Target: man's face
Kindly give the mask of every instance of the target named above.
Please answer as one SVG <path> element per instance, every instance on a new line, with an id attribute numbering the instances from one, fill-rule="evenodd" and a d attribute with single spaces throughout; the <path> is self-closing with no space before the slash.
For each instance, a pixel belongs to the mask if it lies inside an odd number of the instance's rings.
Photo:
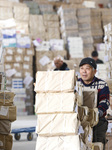
<path id="1" fill-rule="evenodd" d="M 55 60 L 54 62 L 57 69 L 60 69 L 63 64 L 63 61 L 59 60 Z"/>
<path id="2" fill-rule="evenodd" d="M 85 64 L 81 66 L 80 69 L 80 74 L 83 81 L 87 84 L 88 84 L 92 81 L 94 76 L 96 72 L 96 70 L 92 68 L 94 67 L 91 67 L 89 64 Z"/>

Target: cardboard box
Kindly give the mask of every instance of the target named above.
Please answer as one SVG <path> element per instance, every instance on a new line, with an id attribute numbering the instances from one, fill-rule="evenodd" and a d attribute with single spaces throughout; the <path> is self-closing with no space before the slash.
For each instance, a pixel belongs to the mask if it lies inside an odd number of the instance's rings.
<path id="1" fill-rule="evenodd" d="M 14 62 L 18 63 L 22 63 L 23 61 L 23 55 L 19 55 L 21 54 L 17 55 L 14 55 Z"/>
<path id="2" fill-rule="evenodd" d="M 13 63 L 5 63 L 4 66 L 5 71 L 6 70 L 14 68 L 13 67 Z"/>
<path id="3" fill-rule="evenodd" d="M 57 21 L 58 23 L 59 19 L 59 16 L 56 14 L 44 14 L 43 16 L 44 20 L 49 21 Z"/>
<path id="4" fill-rule="evenodd" d="M 36 59 L 37 57 L 36 62 L 36 70 L 39 71 L 47 71 L 47 64 L 51 61 L 49 60 L 53 60 L 53 55 L 52 51 L 36 51 Z"/>
<path id="5" fill-rule="evenodd" d="M 26 7 L 18 6 L 14 6 L 13 9 L 14 13 L 17 14 L 29 14 L 29 8 L 25 6 Z"/>
<path id="6" fill-rule="evenodd" d="M 5 55 L 14 55 L 14 54 L 16 50 L 15 48 L 5 48 Z"/>
<path id="7" fill-rule="evenodd" d="M 15 53 L 15 55 L 24 55 L 25 53 L 25 49 L 23 48 L 16 48 Z"/>
<path id="8" fill-rule="evenodd" d="M 13 101 L 15 94 L 11 92 L 7 92 L 3 91 L 5 92 L 0 92 L 0 106 L 12 106 L 13 105 Z"/>
<path id="9" fill-rule="evenodd" d="M 54 136 L 69 135 L 75 135 L 73 134 L 77 135 L 78 134 L 79 122 L 77 113 L 61 113 L 59 114 L 46 114 L 38 115 L 38 119 L 37 132 L 36 130 L 37 134 L 38 134 L 42 136 Z"/>
<path id="10" fill-rule="evenodd" d="M 14 62 L 14 57 L 11 55 L 6 56 L 4 57 L 4 61 L 5 63 L 9 63 L 10 61 L 10 63 Z"/>
<path id="11" fill-rule="evenodd" d="M 72 91 L 74 90 L 75 76 L 75 71 L 73 70 L 69 70 L 71 71 L 57 71 L 53 72 L 53 71 L 46 72 L 38 71 L 36 74 L 36 79 L 35 92 L 62 92 L 67 91 L 65 92 Z"/>
<path id="12" fill-rule="evenodd" d="M 31 64 L 33 61 L 33 56 L 29 55 L 25 55 L 23 59 L 23 61 Z"/>
<path id="13" fill-rule="evenodd" d="M 34 48 L 30 49 L 26 49 L 25 52 L 26 55 L 32 55 L 33 57 L 34 53 Z"/>
<path id="14" fill-rule="evenodd" d="M 10 135 L 4 135 L 0 134 L 0 138 L 1 144 L 0 145 L 0 149 L 8 150 L 12 150 L 13 138 L 13 136 L 9 134 Z"/>
<path id="15" fill-rule="evenodd" d="M 80 150 L 80 139 L 79 135 L 73 135 L 69 136 L 62 136 L 46 137 L 38 136 L 36 146 L 36 150 L 40 150 L 42 148 L 45 150 L 53 150 L 51 149 L 56 150 L 62 150 L 64 148 L 67 150 Z"/>
<path id="16" fill-rule="evenodd" d="M 13 63 L 13 68 L 16 70 L 23 70 L 23 64 L 21 63 Z"/>
<path id="17" fill-rule="evenodd" d="M 12 7 L 0 7 L 0 19 L 3 20 L 11 18 L 13 18 L 13 14 Z M 1 1 L 0 0 L 0 2 L 1 2 Z"/>
<path id="18" fill-rule="evenodd" d="M 11 122 L 8 120 L 1 120 L 0 123 L 0 134 L 10 134 L 11 130 Z"/>
<path id="19" fill-rule="evenodd" d="M 0 106 L 0 119 L 3 120 L 10 120 L 11 122 L 16 120 L 16 107 L 14 106 Z"/>
<path id="20" fill-rule="evenodd" d="M 67 51 L 66 50 L 60 51 L 54 51 L 56 50 L 52 51 L 53 55 L 53 59 L 54 58 L 58 56 L 60 56 L 64 58 L 67 58 Z"/>
<path id="21" fill-rule="evenodd" d="M 36 113 L 39 114 L 52 113 L 56 113 L 73 112 L 75 107 L 75 94 L 72 92 L 68 93 L 40 93 L 36 94 L 35 110 Z"/>

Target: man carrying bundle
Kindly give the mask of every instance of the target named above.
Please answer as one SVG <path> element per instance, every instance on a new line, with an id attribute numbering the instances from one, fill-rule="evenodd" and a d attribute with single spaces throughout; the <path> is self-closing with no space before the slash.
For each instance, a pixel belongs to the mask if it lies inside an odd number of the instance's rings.
<path id="1" fill-rule="evenodd" d="M 83 59 L 82 59 L 79 65 L 80 69 L 80 74 L 81 78 L 77 80 L 83 85 L 83 86 L 93 88 L 97 88 L 98 92 L 97 102 L 97 106 L 99 114 L 99 123 L 95 126 L 93 128 L 93 142 L 102 142 L 104 145 L 104 150 L 105 150 L 106 137 L 106 133 L 108 126 L 108 122 L 105 118 L 106 112 L 109 107 L 110 103 L 109 102 L 109 96 L 110 92 L 109 91 L 109 87 L 108 87 L 106 82 L 102 80 L 97 78 L 96 76 L 95 78 L 96 69 L 97 67 L 94 59 L 88 57 Z"/>

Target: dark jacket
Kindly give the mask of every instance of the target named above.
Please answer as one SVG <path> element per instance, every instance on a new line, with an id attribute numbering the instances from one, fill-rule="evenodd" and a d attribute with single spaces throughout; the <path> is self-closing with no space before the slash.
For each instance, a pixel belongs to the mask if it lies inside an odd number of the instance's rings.
<path id="1" fill-rule="evenodd" d="M 103 64 L 104 62 L 102 60 L 98 59 L 96 60 L 96 64 Z"/>
<path id="2" fill-rule="evenodd" d="M 63 64 L 60 69 L 56 68 L 55 67 L 54 71 L 58 71 L 61 70 L 59 71 L 69 70 L 69 69 L 66 63 L 63 63 Z"/>

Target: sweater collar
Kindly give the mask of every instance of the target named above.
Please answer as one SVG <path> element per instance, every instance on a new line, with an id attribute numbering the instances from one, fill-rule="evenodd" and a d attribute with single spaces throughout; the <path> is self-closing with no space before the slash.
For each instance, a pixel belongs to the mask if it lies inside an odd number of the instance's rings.
<path id="1" fill-rule="evenodd" d="M 83 85 L 87 87 L 90 86 L 95 82 L 96 78 L 95 75 L 91 83 L 87 84 L 86 85 L 82 79 L 81 78 L 81 82 L 83 83 Z"/>

